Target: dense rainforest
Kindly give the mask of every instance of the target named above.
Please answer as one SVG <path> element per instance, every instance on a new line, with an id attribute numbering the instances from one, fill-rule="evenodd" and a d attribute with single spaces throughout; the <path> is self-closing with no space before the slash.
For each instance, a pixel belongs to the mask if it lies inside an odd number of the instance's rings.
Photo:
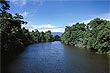
<path id="1" fill-rule="evenodd" d="M 60 37 L 58 35 L 54 36 L 51 33 L 51 31 L 43 32 L 44 31 L 40 32 L 36 29 L 31 32 L 27 29 L 23 27 L 23 28 L 20 26 L 27 24 L 27 22 L 23 20 L 23 16 L 18 14 L 17 12 L 15 15 L 13 15 L 10 13 L 8 11 L 10 7 L 9 2 L 7 1 L 0 1 L 0 6 L 1 4 L 0 11 L 0 32 L 1 36 L 0 34 L 1 40 L 1 55 L 3 62 L 8 61 L 8 59 L 11 60 L 11 56 L 12 58 L 15 54 L 16 55 L 22 51 L 23 51 L 26 46 L 33 43 L 45 42 L 49 42 L 57 40 L 60 40 Z"/>
<path id="2" fill-rule="evenodd" d="M 61 37 L 57 35 L 55 36 L 52 35 L 51 31 L 41 32 L 40 32 L 36 29 L 30 32 L 29 30 L 24 27 L 23 28 L 20 26 L 27 24 L 27 22 L 23 20 L 23 16 L 17 13 L 14 15 L 13 15 L 7 11 L 11 8 L 8 1 L 0 1 L 1 6 L 0 9 L 0 34 L 1 40 L 1 57 L 3 58 L 2 60 L 10 58 L 8 59 L 10 59 L 12 55 L 15 55 L 23 50 L 28 45 L 32 43 L 47 42 L 55 41 L 56 40 L 61 41 L 66 44 L 75 46 L 82 47 L 94 50 L 98 53 L 102 54 L 107 53 L 107 54 L 110 53 L 110 21 L 105 20 L 98 18 L 96 18 L 92 20 L 87 24 L 81 23 L 77 23 L 71 26 L 66 26 L 65 31 L 61 36 Z"/>
<path id="3" fill-rule="evenodd" d="M 71 45 L 85 48 L 94 50 L 97 52 L 95 53 L 104 54 L 110 54 L 110 21 L 105 20 L 98 18 L 96 18 L 92 20 L 87 24 L 83 23 L 78 23 L 74 24 L 71 26 L 66 26 L 65 31 L 62 35 L 61 37 L 62 43 L 63 41 L 66 45 L 67 44 Z"/>

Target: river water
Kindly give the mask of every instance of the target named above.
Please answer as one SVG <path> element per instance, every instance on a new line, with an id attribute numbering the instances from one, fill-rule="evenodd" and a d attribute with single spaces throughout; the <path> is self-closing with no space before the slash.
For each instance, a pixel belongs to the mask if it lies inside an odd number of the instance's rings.
<path id="1" fill-rule="evenodd" d="M 28 46 L 23 53 L 22 53 L 18 56 L 17 57 L 17 58 L 8 65 L 8 68 L 7 73 L 109 73 L 109 57 L 105 55 L 98 55 L 93 52 L 87 50 L 81 49 L 83 48 L 78 48 L 71 46 L 64 45 L 64 44 L 58 41 L 56 41 L 54 42 L 34 44 Z"/>

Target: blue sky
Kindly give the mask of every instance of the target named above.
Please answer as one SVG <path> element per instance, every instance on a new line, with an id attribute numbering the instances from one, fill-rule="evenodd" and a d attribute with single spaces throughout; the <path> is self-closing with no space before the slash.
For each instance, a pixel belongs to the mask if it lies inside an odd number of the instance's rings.
<path id="1" fill-rule="evenodd" d="M 106 20 L 110 19 L 110 13 L 109 9 L 110 5 L 110 1 L 108 0 L 10 0 L 10 3 L 11 7 L 9 11 L 9 12 L 13 13 L 11 14 L 19 13 L 24 16 L 24 20 L 28 21 L 28 23 L 27 25 L 23 25 L 23 27 L 25 27 L 29 29 L 30 31 L 34 29 L 38 29 L 40 31 L 44 31 L 51 30 L 53 32 L 64 32 L 65 25 L 66 26 L 68 26 L 73 24 L 77 22 L 83 22 L 87 23 L 92 19 L 98 17 L 104 19 L 108 19 Z"/>

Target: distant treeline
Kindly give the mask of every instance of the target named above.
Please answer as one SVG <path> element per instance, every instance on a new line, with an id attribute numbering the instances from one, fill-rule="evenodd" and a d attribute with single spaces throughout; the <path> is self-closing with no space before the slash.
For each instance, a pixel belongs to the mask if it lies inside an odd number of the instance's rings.
<path id="1" fill-rule="evenodd" d="M 21 26 L 23 24 L 27 24 L 27 22 L 23 20 L 23 16 L 20 15 L 16 13 L 17 14 L 13 15 L 6 10 L 9 10 L 10 6 L 8 2 L 6 1 L 0 1 L 1 6 L 0 9 L 0 30 L 1 36 L 0 34 L 1 40 L 1 56 L 4 63 L 4 58 L 6 62 L 7 59 L 11 59 L 11 57 L 19 53 L 24 50 L 24 48 L 28 45 L 32 43 L 47 42 L 55 41 L 56 40 L 60 40 L 60 37 L 58 35 L 54 36 L 52 36 L 51 31 L 48 31 L 44 33 L 45 32 L 39 32 L 37 29 L 31 32 L 27 29 L 23 27 L 22 29 Z"/>
<path id="2" fill-rule="evenodd" d="M 80 47 L 91 49 L 95 50 L 97 53 L 104 54 L 104 53 L 108 54 L 109 53 L 110 55 L 110 21 L 105 20 L 98 18 L 96 18 L 92 20 L 87 24 L 83 23 L 78 23 L 71 25 L 73 26 L 68 26 L 65 28 L 65 32 L 64 32 L 61 37 L 62 43 L 63 41 L 66 45 L 67 44 Z"/>
<path id="3" fill-rule="evenodd" d="M 47 42 L 56 41 L 60 41 L 60 36 L 59 35 L 53 36 L 50 30 L 49 30 L 45 32 L 41 31 L 43 32 L 39 32 L 37 29 L 34 31 L 30 32 L 30 34 L 34 41 L 38 43 L 39 42 Z M 24 29 L 25 29 L 25 28 L 24 27 Z"/>

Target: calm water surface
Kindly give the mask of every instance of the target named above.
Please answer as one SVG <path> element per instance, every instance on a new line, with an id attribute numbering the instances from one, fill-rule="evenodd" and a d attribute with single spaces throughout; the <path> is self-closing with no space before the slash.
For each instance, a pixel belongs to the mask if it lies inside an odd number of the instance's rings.
<path id="1" fill-rule="evenodd" d="M 8 69 L 10 70 L 6 70 L 9 72 L 7 73 L 109 73 L 109 57 L 104 55 L 98 55 L 94 53 L 83 49 L 70 46 L 65 45 L 62 43 L 58 41 L 54 41 L 56 42 L 44 43 L 34 44 L 27 47 L 25 51 L 18 56 L 10 65 L 9 63 Z"/>

